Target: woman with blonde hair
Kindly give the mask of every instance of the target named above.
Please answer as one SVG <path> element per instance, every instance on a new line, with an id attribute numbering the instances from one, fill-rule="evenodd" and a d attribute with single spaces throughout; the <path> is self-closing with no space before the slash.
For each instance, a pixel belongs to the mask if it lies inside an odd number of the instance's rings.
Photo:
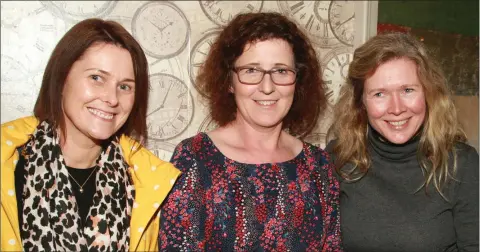
<path id="1" fill-rule="evenodd" d="M 375 36 L 355 50 L 354 57 L 350 65 L 347 81 L 335 110 L 335 120 L 328 134 L 337 138 L 328 144 L 327 149 L 332 154 L 338 175 L 341 179 L 341 222 L 345 251 L 478 251 L 478 154 L 475 149 L 465 143 L 467 138 L 459 127 L 455 108 L 450 96 L 446 80 L 440 69 L 428 54 L 422 43 L 409 34 L 392 33 Z"/>

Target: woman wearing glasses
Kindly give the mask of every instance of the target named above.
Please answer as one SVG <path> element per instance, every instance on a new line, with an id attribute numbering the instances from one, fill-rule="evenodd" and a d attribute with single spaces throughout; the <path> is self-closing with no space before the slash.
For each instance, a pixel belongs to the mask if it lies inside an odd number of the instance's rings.
<path id="1" fill-rule="evenodd" d="M 209 111 L 218 128 L 182 141 L 175 149 L 171 162 L 184 173 L 174 187 L 161 212 L 160 250 L 211 251 L 307 251 L 341 251 L 338 209 L 338 183 L 332 174 L 332 167 L 328 155 L 321 149 L 301 141 L 295 136 L 304 136 L 311 131 L 324 108 L 326 100 L 322 84 L 320 67 L 314 49 L 307 38 L 296 25 L 280 14 L 271 13 L 237 15 L 222 31 L 213 45 L 198 76 L 196 86 L 209 105 Z"/>

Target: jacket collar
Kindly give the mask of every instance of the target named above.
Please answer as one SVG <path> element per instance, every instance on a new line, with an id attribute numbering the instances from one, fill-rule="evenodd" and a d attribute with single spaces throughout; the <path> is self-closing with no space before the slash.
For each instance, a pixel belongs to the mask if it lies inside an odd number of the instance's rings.
<path id="1" fill-rule="evenodd" d="M 131 225 L 130 249 L 135 251 L 138 246 L 142 237 L 145 235 L 144 231 L 149 224 L 152 218 L 158 218 L 159 207 L 170 191 L 181 172 L 171 164 L 160 159 L 153 154 L 134 140 L 126 136 L 120 136 L 120 142 L 125 160 L 129 166 L 129 171 L 131 175 L 136 191 L 134 208 L 132 212 Z M 2 143 L 1 158 L 2 167 L 1 172 L 2 179 L 1 190 L 6 191 L 14 187 L 14 173 L 16 160 L 13 160 L 13 165 L 5 165 L 6 162 L 16 156 L 16 149 L 26 143 L 34 132 L 40 122 L 33 116 L 22 118 L 3 124 L 1 128 Z M 12 211 L 12 215 L 17 215 L 16 211 Z"/>

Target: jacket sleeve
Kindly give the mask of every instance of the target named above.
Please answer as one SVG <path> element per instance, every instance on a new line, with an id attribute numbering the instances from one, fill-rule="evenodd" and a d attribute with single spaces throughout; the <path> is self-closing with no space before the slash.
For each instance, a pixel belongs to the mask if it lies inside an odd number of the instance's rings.
<path id="1" fill-rule="evenodd" d="M 459 251 L 479 251 L 479 166 L 479 155 L 475 149 L 466 145 L 461 145 L 457 152 L 457 160 L 458 177 L 456 177 L 458 185 L 455 194 L 455 200 L 453 208 L 453 215 L 456 235 L 457 237 L 457 244 Z"/>

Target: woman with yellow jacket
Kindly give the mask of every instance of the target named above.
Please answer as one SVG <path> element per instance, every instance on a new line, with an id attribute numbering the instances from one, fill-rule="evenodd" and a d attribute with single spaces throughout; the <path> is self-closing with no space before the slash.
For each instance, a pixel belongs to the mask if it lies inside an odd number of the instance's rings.
<path id="1" fill-rule="evenodd" d="M 158 249 L 159 207 L 169 192 L 180 172 L 169 163 L 161 161 L 141 145 L 146 136 L 146 115 L 148 100 L 148 64 L 142 48 L 129 33 L 118 23 L 96 19 L 87 19 L 73 26 L 57 44 L 46 67 L 39 95 L 34 108 L 34 116 L 20 119 L 1 125 L 1 251 L 152 251 Z"/>

